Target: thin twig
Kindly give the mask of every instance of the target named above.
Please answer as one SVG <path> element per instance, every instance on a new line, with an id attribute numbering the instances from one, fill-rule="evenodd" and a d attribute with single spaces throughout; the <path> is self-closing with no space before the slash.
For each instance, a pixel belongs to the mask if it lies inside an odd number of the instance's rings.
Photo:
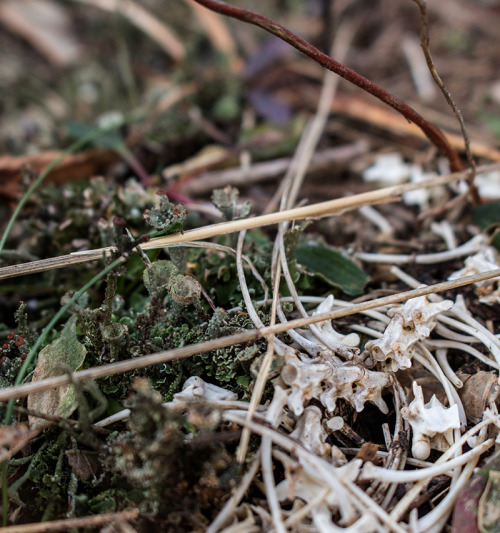
<path id="1" fill-rule="evenodd" d="M 444 282 L 380 298 L 357 304 L 345 309 L 337 309 L 331 312 L 293 320 L 283 324 L 277 324 L 256 330 L 249 330 L 242 333 L 149 355 L 75 372 L 71 375 L 74 383 L 90 379 L 98 379 L 152 366 L 177 359 L 187 358 L 194 355 L 237 344 L 249 342 L 262 338 L 323 321 L 332 320 L 376 308 L 401 302 L 413 298 L 445 291 L 468 285 L 488 279 L 500 277 L 500 268 L 491 271 L 451 281 Z M 72 383 L 68 376 L 62 375 L 26 384 L 0 389 L 0 401 L 27 396 L 32 393 L 66 385 Z"/>
<path id="2" fill-rule="evenodd" d="M 134 520 L 138 517 L 139 513 L 136 509 L 114 513 L 107 513 L 96 515 L 92 515 L 84 517 L 42 522 L 3 527 L 1 533 L 46 533 L 56 531 L 66 531 L 77 528 L 94 528 L 114 522 Z"/>
<path id="3" fill-rule="evenodd" d="M 440 130 L 426 120 L 412 108 L 403 101 L 356 72 L 331 58 L 303 39 L 284 27 L 263 16 L 252 11 L 240 8 L 223 2 L 219 0 L 194 0 L 200 4 L 214 11 L 260 27 L 280 38 L 324 67 L 334 72 L 341 77 L 366 91 L 402 114 L 406 119 L 420 127 L 427 137 L 448 160 L 452 171 L 459 171 L 464 168 L 458 154 Z"/>
<path id="4" fill-rule="evenodd" d="M 409 191 L 440 186 L 467 178 L 468 171 L 461 172 L 432 178 L 415 183 L 396 185 L 372 191 L 297 208 L 261 216 L 210 225 L 176 234 L 152 239 L 140 246 L 144 249 L 155 249 L 230 233 L 247 229 L 270 225 L 289 220 L 301 220 L 309 218 L 320 218 L 337 214 L 359 208 L 364 205 L 395 201 L 404 193 Z M 73 264 L 102 259 L 102 253 L 112 253 L 113 247 L 71 253 L 73 254 L 31 262 L 0 268 L 0 280 L 69 266 Z M 478 172 L 491 172 L 500 169 L 500 164 L 495 163 L 477 168 Z"/>
<path id="5" fill-rule="evenodd" d="M 430 72 L 435 82 L 443 94 L 448 104 L 452 110 L 459 123 L 464 140 L 466 156 L 470 167 L 470 174 L 468 182 L 472 199 L 475 204 L 479 203 L 479 199 L 478 192 L 474 185 L 474 179 L 476 172 L 476 164 L 470 148 L 470 139 L 461 113 L 444 83 L 437 72 L 430 52 L 429 43 L 430 39 L 429 36 L 426 1 L 422 0 L 411 0 L 418 5 L 420 12 L 420 34 L 421 46 Z"/>

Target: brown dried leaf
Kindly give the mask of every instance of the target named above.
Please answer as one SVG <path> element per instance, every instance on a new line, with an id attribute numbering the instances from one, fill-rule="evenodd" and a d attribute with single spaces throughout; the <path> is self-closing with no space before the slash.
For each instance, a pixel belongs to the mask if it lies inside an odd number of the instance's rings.
<path id="1" fill-rule="evenodd" d="M 496 453 L 487 462 L 471 479 L 459 493 L 455 503 L 451 529 L 452 533 L 460 533 L 464 532 L 471 533 L 492 533 L 498 530 L 498 522 L 496 518 L 498 515 L 498 480 L 500 469 L 500 454 Z"/>
<path id="2" fill-rule="evenodd" d="M 471 375 L 459 373 L 457 375 L 464 384 L 462 388 L 457 390 L 466 414 L 467 420 L 474 424 L 479 423 L 483 418 L 484 412 L 490 403 L 498 401 L 500 391 L 500 387 L 498 383 L 498 376 L 491 372 L 480 371 L 475 374 Z"/>
<path id="3" fill-rule="evenodd" d="M 5 426 L 0 426 L 0 462 L 10 458 L 26 446 L 31 439 L 39 433 L 39 431 L 31 430 L 24 424 L 15 424 L 17 425 Z"/>
<path id="4" fill-rule="evenodd" d="M 480 498 L 478 512 L 478 524 L 479 528 L 482 533 L 493 533 L 498 532 L 500 523 L 500 472 L 496 470 L 490 470 L 487 485 Z"/>
<path id="5" fill-rule="evenodd" d="M 81 480 L 85 481 L 93 477 L 97 476 L 101 468 L 98 458 L 98 452 L 75 450 L 67 450 L 65 453 L 69 464 Z"/>
<path id="6" fill-rule="evenodd" d="M 379 448 L 376 444 L 369 442 L 365 442 L 361 447 L 354 458 L 358 459 L 362 459 L 363 463 L 367 462 L 371 462 L 375 463 L 376 454 Z"/>
<path id="7" fill-rule="evenodd" d="M 48 174 L 47 181 L 58 183 L 88 178 L 103 172 L 120 157 L 112 151 L 97 149 L 67 156 Z M 60 156 L 62 152 L 48 151 L 36 155 L 20 156 L 0 156 L 0 197 L 5 197 L 11 199 L 17 199 L 22 172 L 25 166 L 40 174 L 47 166 Z"/>

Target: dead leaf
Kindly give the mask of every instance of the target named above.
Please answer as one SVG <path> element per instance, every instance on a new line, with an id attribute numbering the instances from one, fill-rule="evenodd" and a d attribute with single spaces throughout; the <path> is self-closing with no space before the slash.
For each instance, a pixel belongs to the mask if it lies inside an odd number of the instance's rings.
<path id="1" fill-rule="evenodd" d="M 82 481 L 86 481 L 92 477 L 96 477 L 100 470 L 100 464 L 98 458 L 98 452 L 75 450 L 67 450 L 65 453 L 69 464 L 71 467 Z"/>
<path id="2" fill-rule="evenodd" d="M 491 470 L 489 473 L 487 485 L 480 498 L 478 512 L 478 524 L 479 528 L 482 533 L 494 533 L 499 531 L 500 519 L 500 472 L 496 470 Z"/>
<path id="3" fill-rule="evenodd" d="M 5 426 L 0 426 L 0 462 L 1 462 L 10 458 L 24 448 L 32 438 L 36 436 L 40 431 L 29 429 L 25 424 L 15 424 L 17 425 Z"/>
<path id="4" fill-rule="evenodd" d="M 483 418 L 486 408 L 493 402 L 498 402 L 500 390 L 498 382 L 498 375 L 492 372 L 480 371 L 472 375 L 461 373 L 456 374 L 463 383 L 463 387 L 457 390 L 463 405 L 466 415 L 468 421 L 474 424 L 479 423 Z"/>
<path id="5" fill-rule="evenodd" d="M 0 22 L 10 30 L 20 36 L 27 41 L 52 64 L 57 67 L 64 67 L 76 63 L 81 59 L 83 48 L 76 38 L 76 33 L 71 27 L 71 21 L 64 8 L 51 0 L 3 0 L 0 4 Z"/>
<path id="6" fill-rule="evenodd" d="M 369 462 L 375 463 L 376 456 L 379 446 L 373 443 L 369 442 L 365 442 L 358 451 L 355 457 L 356 459 L 360 459 L 364 462 L 362 463 Z"/>
<path id="7" fill-rule="evenodd" d="M 84 361 L 87 350 L 84 345 L 79 342 L 76 335 L 76 316 L 72 316 L 65 326 L 60 338 L 50 345 L 41 350 L 33 376 L 32 383 L 63 374 L 65 367 L 75 371 L 79 369 Z M 68 418 L 77 408 L 73 385 L 66 385 L 61 387 L 51 389 L 28 395 L 27 405 L 29 409 L 39 412 Z M 30 428 L 43 427 L 49 423 L 34 416 L 29 416 Z"/>
<path id="8" fill-rule="evenodd" d="M 47 177 L 47 181 L 58 183 L 69 181 L 89 178 L 104 171 L 120 158 L 117 154 L 108 150 L 96 149 L 85 152 L 66 156 L 50 173 Z M 60 156 L 62 152 L 48 151 L 34 155 L 22 156 L 0 156 L 0 195 L 9 199 L 17 199 L 22 172 L 24 167 L 32 168 L 36 173 L 40 173 L 51 163 Z"/>
<path id="9" fill-rule="evenodd" d="M 496 518 L 498 515 L 498 478 L 500 471 L 500 453 L 497 452 L 468 482 L 465 486 L 459 493 L 454 506 L 452 524 L 451 529 L 452 533 L 461 533 L 465 531 L 468 533 L 482 533 L 498 531 L 498 521 Z M 492 504 L 497 509 L 492 509 Z"/>

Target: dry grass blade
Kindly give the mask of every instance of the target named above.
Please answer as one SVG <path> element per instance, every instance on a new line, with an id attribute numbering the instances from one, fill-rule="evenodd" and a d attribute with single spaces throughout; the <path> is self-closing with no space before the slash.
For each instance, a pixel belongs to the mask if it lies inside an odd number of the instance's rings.
<path id="1" fill-rule="evenodd" d="M 217 50 L 226 55 L 229 59 L 232 70 L 237 71 L 241 69 L 242 65 L 237 55 L 237 46 L 225 22 L 224 18 L 212 12 L 205 9 L 201 6 L 189 0 L 185 1 L 193 11 L 196 18 L 207 34 L 212 44 Z"/>
<path id="2" fill-rule="evenodd" d="M 180 61 L 184 59 L 185 54 L 184 45 L 164 23 L 160 21 L 150 13 L 142 6 L 130 0 L 123 2 L 119 0 L 77 0 L 79 1 L 113 13 L 119 13 L 125 17 L 132 23 L 148 35 L 175 61 Z"/>
<path id="3" fill-rule="evenodd" d="M 284 332 L 291 329 L 299 328 L 320 322 L 340 318 L 368 310 L 405 301 L 409 299 L 445 291 L 468 285 L 485 280 L 500 277 L 500 269 L 463 278 L 452 281 L 444 282 L 372 300 L 351 306 L 346 309 L 338 309 L 331 312 L 293 320 L 282 324 L 278 324 L 217 339 L 153 354 L 136 359 L 132 359 L 75 372 L 71 379 L 67 376 L 59 376 L 35 383 L 29 383 L 0 390 L 0 402 L 15 398 L 25 397 L 31 393 L 82 381 L 89 379 L 98 379 L 108 376 L 125 373 L 134 370 L 144 368 L 165 362 L 183 358 L 236 344 L 247 342 Z"/>
<path id="4" fill-rule="evenodd" d="M 138 517 L 139 513 L 136 509 L 114 513 L 108 513 L 97 515 L 93 515 L 85 517 L 26 524 L 3 527 L 1 532 L 10 533 L 46 533 L 58 531 L 68 531 L 75 528 L 94 528 L 115 522 L 123 522 L 133 520 Z"/>
<path id="5" fill-rule="evenodd" d="M 204 172 L 181 185 L 179 190 L 185 195 L 199 195 L 210 192 L 215 189 L 230 185 L 237 187 L 248 187 L 250 184 L 279 177 L 285 173 L 290 166 L 291 158 L 279 158 L 269 161 L 257 162 L 244 171 L 241 167 Z M 325 169 L 332 165 L 341 164 L 365 153 L 369 146 L 365 141 L 361 140 L 343 146 L 328 148 L 315 152 L 308 168 L 308 172 Z M 192 171 L 188 167 L 185 172 Z M 168 176 L 165 170 L 163 175 Z"/>
<path id="6" fill-rule="evenodd" d="M 173 235 L 152 239 L 140 247 L 146 250 L 160 248 L 177 244 L 209 238 L 238 231 L 270 225 L 286 221 L 325 217 L 377 203 L 395 201 L 404 193 L 409 191 L 445 185 L 468 178 L 468 171 L 461 172 L 427 179 L 417 183 L 410 183 L 388 187 L 369 192 L 336 199 L 307 206 L 295 208 L 256 217 L 215 224 Z M 0 280 L 69 266 L 87 261 L 99 260 L 103 253 L 110 252 L 109 248 L 74 253 L 65 256 L 0 268 Z M 495 163 L 478 167 L 477 172 L 491 172 L 500 169 L 500 164 Z"/>
<path id="7" fill-rule="evenodd" d="M 415 125 L 404 120 L 391 110 L 370 102 L 364 99 L 344 94 L 332 104 L 332 111 L 339 114 L 348 116 L 354 119 L 366 122 L 395 134 L 411 136 L 415 138 L 424 139 L 425 135 Z M 488 160 L 496 162 L 500 161 L 500 151 L 492 145 L 481 142 L 472 140 L 470 145 L 473 156 L 484 158 Z M 456 150 L 462 150 L 464 142 L 462 136 L 447 131 L 446 135 L 451 144 Z M 479 172 L 479 168 L 475 169 Z"/>

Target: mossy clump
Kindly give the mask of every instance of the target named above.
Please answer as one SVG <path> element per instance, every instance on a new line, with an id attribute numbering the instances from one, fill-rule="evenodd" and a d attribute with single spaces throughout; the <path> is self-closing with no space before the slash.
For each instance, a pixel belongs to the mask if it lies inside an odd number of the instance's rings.
<path id="1" fill-rule="evenodd" d="M 101 457 L 104 468 L 123 478 L 125 484 L 135 488 L 143 496 L 139 504 L 142 516 L 148 517 L 164 527 L 175 527 L 177 531 L 189 531 L 207 526 L 217 513 L 239 476 L 239 468 L 227 443 L 232 434 L 220 424 L 220 413 L 201 405 L 194 405 L 184 411 L 162 407 L 162 395 L 153 390 L 146 379 L 139 379 L 134 382 L 132 395 L 126 402 L 131 411 L 126 431 L 109 437 Z M 238 436 L 234 434 L 235 443 Z"/>

